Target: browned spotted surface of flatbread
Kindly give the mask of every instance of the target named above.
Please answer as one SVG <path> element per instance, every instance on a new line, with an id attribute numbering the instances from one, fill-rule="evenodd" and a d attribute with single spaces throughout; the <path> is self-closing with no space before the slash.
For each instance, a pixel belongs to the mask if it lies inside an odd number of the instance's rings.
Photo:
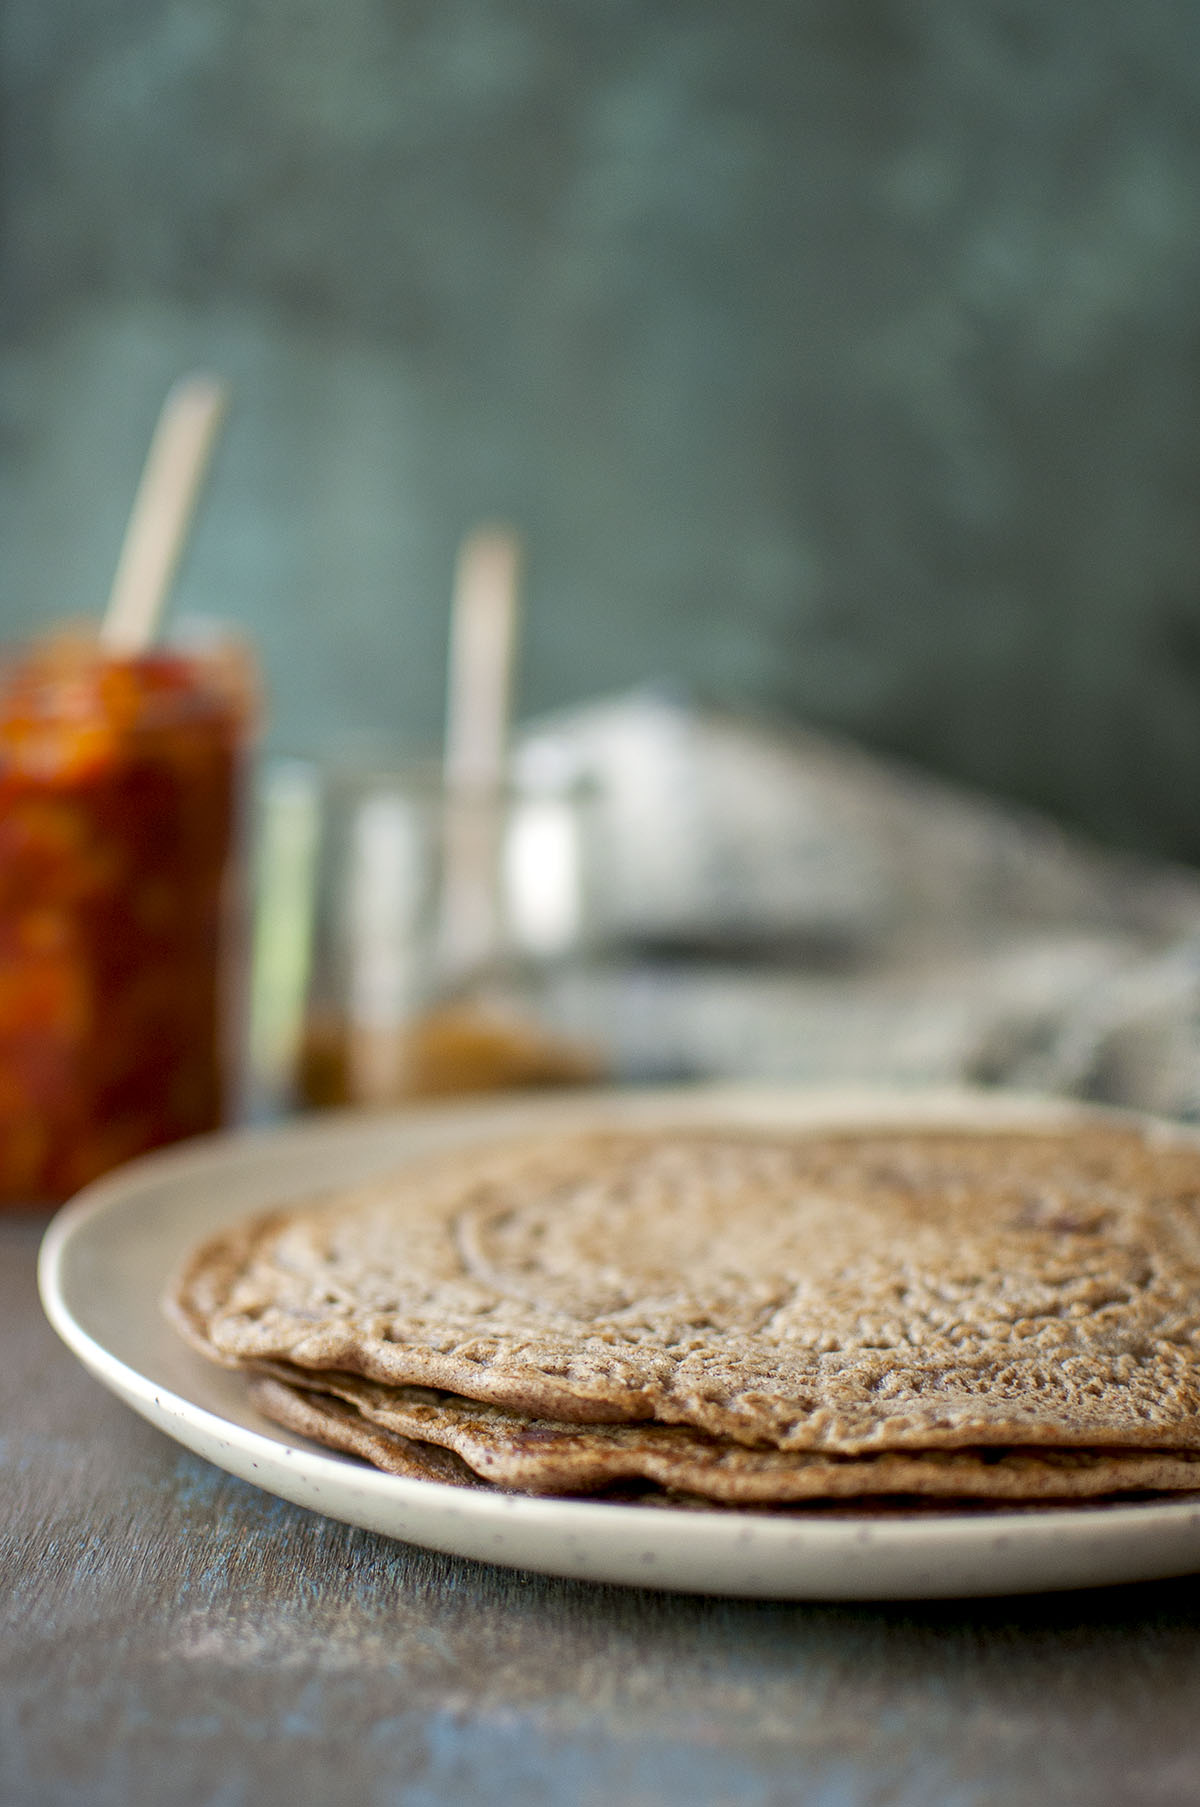
<path id="1" fill-rule="evenodd" d="M 834 1454 L 1019 1445 L 1200 1449 L 1200 1149 L 1149 1130 L 1100 1124 L 1054 1131 L 871 1131 L 776 1136 L 694 1131 L 563 1136 L 440 1157 L 311 1207 L 277 1212 L 212 1242 L 191 1261 L 174 1294 L 174 1317 L 192 1340 L 232 1366 L 279 1359 L 306 1369 L 337 1369 L 396 1386 L 425 1386 L 555 1420 L 582 1423 L 658 1421 L 753 1445 Z"/>

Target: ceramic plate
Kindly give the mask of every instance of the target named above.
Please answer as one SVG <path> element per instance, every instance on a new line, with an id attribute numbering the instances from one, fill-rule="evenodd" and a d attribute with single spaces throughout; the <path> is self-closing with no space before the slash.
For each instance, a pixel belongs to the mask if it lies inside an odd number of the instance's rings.
<path id="1" fill-rule="evenodd" d="M 305 1507 L 383 1534 L 448 1553 L 577 1579 L 719 1594 L 778 1598 L 871 1599 L 982 1595 L 1152 1579 L 1200 1569 L 1200 1500 L 884 1517 L 770 1516 L 520 1497 L 396 1478 L 283 1433 L 248 1405 L 238 1375 L 212 1367 L 182 1344 L 160 1313 L 165 1281 L 191 1246 L 246 1212 L 368 1177 L 431 1150 L 534 1129 L 613 1123 L 740 1123 L 771 1128 L 828 1123 L 1021 1123 L 1062 1119 L 1065 1107 L 1034 1100 L 964 1094 L 839 1094 L 723 1087 L 672 1093 L 609 1093 L 368 1117 L 323 1117 L 275 1130 L 217 1136 L 136 1162 L 93 1186 L 57 1216 L 46 1235 L 39 1268 L 43 1302 L 56 1331 L 96 1377 L 169 1436 L 230 1472 Z"/>

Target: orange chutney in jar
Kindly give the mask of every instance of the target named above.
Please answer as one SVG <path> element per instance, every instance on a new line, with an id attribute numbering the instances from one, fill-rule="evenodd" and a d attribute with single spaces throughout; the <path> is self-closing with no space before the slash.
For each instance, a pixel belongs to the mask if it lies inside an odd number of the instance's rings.
<path id="1" fill-rule="evenodd" d="M 251 712 L 246 666 L 226 649 L 210 655 L 158 650 L 135 656 L 109 655 L 91 641 L 60 636 L 0 663 L 0 1201 L 60 1200 L 103 1171 L 146 1149 L 218 1126 L 225 1103 L 224 971 L 239 770 Z"/>

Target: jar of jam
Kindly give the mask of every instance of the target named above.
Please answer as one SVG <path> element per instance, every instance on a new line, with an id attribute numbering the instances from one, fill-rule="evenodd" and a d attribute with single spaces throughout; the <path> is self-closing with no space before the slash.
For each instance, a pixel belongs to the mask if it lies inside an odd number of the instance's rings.
<path id="1" fill-rule="evenodd" d="M 254 714 L 253 688 L 246 654 L 226 640 L 193 650 L 157 649 L 130 657 L 105 652 L 91 637 L 62 635 L 0 660 L 0 1202 L 58 1201 L 119 1162 L 163 1143 L 216 1128 L 225 1114 L 228 1085 L 228 972 L 240 771 Z"/>

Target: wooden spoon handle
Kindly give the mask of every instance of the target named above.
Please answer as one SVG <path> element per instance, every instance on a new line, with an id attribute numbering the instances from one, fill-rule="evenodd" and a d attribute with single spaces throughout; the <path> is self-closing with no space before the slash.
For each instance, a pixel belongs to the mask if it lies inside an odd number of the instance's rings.
<path id="1" fill-rule="evenodd" d="M 100 633 L 101 644 L 110 651 L 133 656 L 145 650 L 155 638 L 190 527 L 199 491 L 228 402 L 227 385 L 211 376 L 197 375 L 182 379 L 169 392 L 158 420 L 127 527 Z"/>

